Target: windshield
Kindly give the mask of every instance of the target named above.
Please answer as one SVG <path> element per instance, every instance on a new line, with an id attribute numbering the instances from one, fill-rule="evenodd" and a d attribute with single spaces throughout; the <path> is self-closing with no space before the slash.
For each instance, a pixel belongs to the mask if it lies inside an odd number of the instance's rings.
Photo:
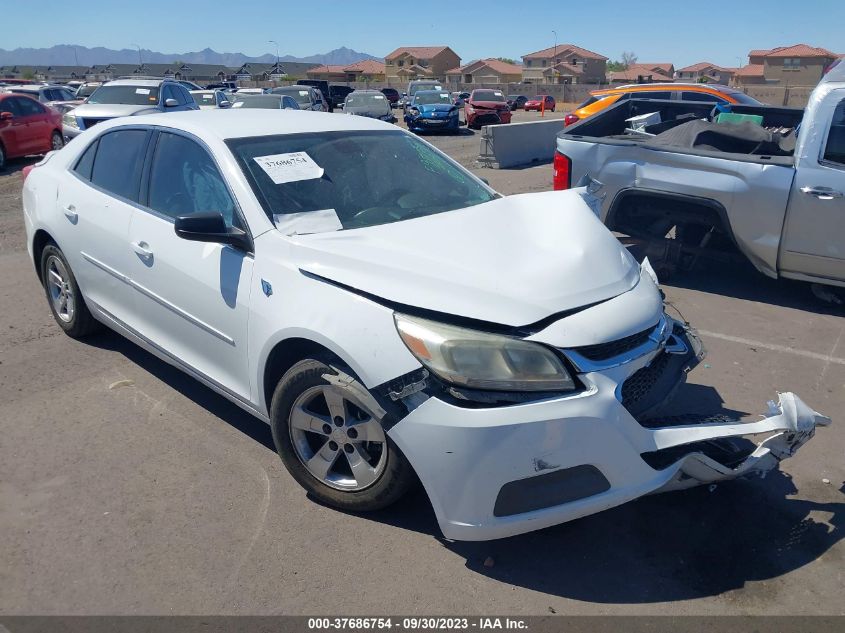
<path id="1" fill-rule="evenodd" d="M 481 101 L 504 102 L 505 100 L 503 93 L 499 91 L 489 90 L 476 90 L 472 95 L 473 101 Z"/>
<path id="2" fill-rule="evenodd" d="M 452 101 L 448 93 L 444 92 L 425 91 L 423 92 L 418 92 L 413 99 L 413 104 L 416 105 L 435 104 L 442 103 L 451 105 Z"/>
<path id="3" fill-rule="evenodd" d="M 345 107 L 360 108 L 366 108 L 378 111 L 382 110 L 387 111 L 389 107 L 386 97 L 382 94 L 367 94 L 351 93 L 346 98 L 345 103 Z"/>
<path id="4" fill-rule="evenodd" d="M 86 85 L 78 88 L 77 92 L 76 94 L 77 98 L 84 98 L 89 96 L 99 88 L 99 86 L 93 85 Z"/>
<path id="5" fill-rule="evenodd" d="M 410 86 L 409 93 L 410 97 L 414 95 L 419 91 L 426 91 L 433 90 L 438 91 L 442 90 L 442 86 L 433 82 L 431 83 L 423 83 Z"/>
<path id="6" fill-rule="evenodd" d="M 139 105 L 150 105 L 158 103 L 159 89 L 157 86 L 143 86 L 121 85 L 111 86 L 105 85 L 96 89 L 94 93 L 88 98 L 88 103 L 95 104 L 116 104 Z"/>
<path id="7" fill-rule="evenodd" d="M 285 94 L 290 96 L 295 99 L 300 106 L 306 106 L 310 107 L 311 103 L 310 96 L 310 90 L 302 88 L 295 88 L 291 87 L 289 88 L 278 88 L 273 90 L 273 94 Z"/>
<path id="8" fill-rule="evenodd" d="M 278 227 L 299 219 L 324 221 L 327 214 L 335 223 L 322 230 L 362 228 L 440 213 L 488 202 L 496 197 L 469 173 L 423 141 L 402 131 L 344 131 L 232 139 L 227 142 L 265 210 Z M 301 232 L 322 232 L 315 229 Z"/>

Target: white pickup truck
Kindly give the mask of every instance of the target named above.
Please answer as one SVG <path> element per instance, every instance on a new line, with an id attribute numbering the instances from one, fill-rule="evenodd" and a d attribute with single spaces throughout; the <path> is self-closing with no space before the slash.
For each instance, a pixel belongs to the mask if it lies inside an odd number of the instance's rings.
<path id="1" fill-rule="evenodd" d="M 845 287 L 845 63 L 840 63 L 828 72 L 813 92 L 805 110 L 763 106 L 732 106 L 729 117 L 717 117 L 712 104 L 683 102 L 629 100 L 565 129 L 557 137 L 554 164 L 554 189 L 566 189 L 587 175 L 603 185 L 600 218 L 610 228 L 648 242 L 651 254 L 658 250 L 677 266 L 692 263 L 701 255 L 728 258 L 741 252 L 759 271 L 773 278 L 783 277 Z M 632 129 L 631 117 L 658 112 L 660 123 Z M 745 121 L 737 125 L 724 122 L 725 118 Z"/>

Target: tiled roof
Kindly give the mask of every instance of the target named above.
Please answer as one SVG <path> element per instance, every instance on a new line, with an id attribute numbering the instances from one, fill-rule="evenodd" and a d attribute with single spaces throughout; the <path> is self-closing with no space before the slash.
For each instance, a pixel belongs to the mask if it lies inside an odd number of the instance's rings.
<path id="1" fill-rule="evenodd" d="M 645 68 L 651 70 L 657 69 L 667 76 L 670 76 L 674 66 L 672 63 L 661 63 L 641 62 L 637 62 L 628 66 L 630 67 L 636 67 Z"/>
<path id="2" fill-rule="evenodd" d="M 738 69 L 735 74 L 738 77 L 760 77 L 764 76 L 764 66 L 761 64 L 750 64 L 745 66 Z"/>
<path id="3" fill-rule="evenodd" d="M 584 68 L 582 64 L 574 65 L 562 62 L 555 65 L 547 67 L 543 71 L 544 74 L 555 70 L 562 75 L 580 75 L 584 73 Z"/>
<path id="4" fill-rule="evenodd" d="M 558 56 L 565 55 L 571 51 L 582 57 L 590 59 L 607 60 L 608 58 L 599 54 L 571 44 L 559 44 L 555 47 L 552 47 L 524 55 L 523 59 L 532 58 L 553 58 L 557 54 Z"/>
<path id="5" fill-rule="evenodd" d="M 630 64 L 627 70 L 619 71 L 614 71 L 610 73 L 610 77 L 611 81 L 628 81 L 633 82 L 637 81 L 639 76 L 651 77 L 651 81 L 659 81 L 670 82 L 674 79 L 667 73 L 663 73 L 652 70 L 653 65 L 637 64 Z"/>
<path id="6" fill-rule="evenodd" d="M 349 65 L 344 68 L 345 72 L 360 72 L 366 74 L 385 74 L 385 63 L 374 60 L 363 60 L 350 65 Z"/>
<path id="7" fill-rule="evenodd" d="M 712 68 L 718 70 L 726 70 L 726 69 L 715 64 L 708 62 L 701 62 L 682 68 L 677 69 L 677 72 L 697 72 L 708 69 Z"/>
<path id="8" fill-rule="evenodd" d="M 328 73 L 333 74 L 341 74 L 345 72 L 345 65 L 321 65 L 308 70 L 309 73 L 322 74 Z"/>
<path id="9" fill-rule="evenodd" d="M 446 46 L 428 46 L 426 47 L 402 47 L 398 48 L 386 56 L 385 59 L 393 59 L 405 53 L 421 59 L 430 59 L 450 47 Z"/>
<path id="10" fill-rule="evenodd" d="M 488 67 L 501 74 L 521 74 L 522 70 L 522 66 L 506 62 L 493 58 L 485 58 L 487 59 L 476 60 L 457 68 L 446 71 L 446 74 L 458 74 L 484 67 Z"/>
<path id="11" fill-rule="evenodd" d="M 804 44 L 798 44 L 796 45 L 774 49 L 764 56 L 769 57 L 814 57 L 837 58 L 838 56 L 827 49 L 814 47 Z"/>

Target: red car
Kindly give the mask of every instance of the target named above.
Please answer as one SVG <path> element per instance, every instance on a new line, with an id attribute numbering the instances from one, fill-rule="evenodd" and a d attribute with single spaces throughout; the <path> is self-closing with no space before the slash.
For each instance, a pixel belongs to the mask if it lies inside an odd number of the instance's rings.
<path id="1" fill-rule="evenodd" d="M 472 129 L 480 129 L 481 126 L 502 123 L 506 124 L 511 122 L 511 111 L 504 95 L 500 90 L 486 89 L 475 89 L 464 103 L 464 110 L 467 126 Z"/>
<path id="2" fill-rule="evenodd" d="M 556 103 L 554 98 L 549 95 L 541 95 L 528 100 L 524 106 L 524 111 L 533 111 L 531 110 L 541 111 L 541 109 L 555 111 Z M 545 105 L 543 109 L 543 101 L 545 101 Z"/>
<path id="3" fill-rule="evenodd" d="M 29 96 L 11 93 L 0 93 L 0 170 L 4 167 L 6 159 L 35 154 L 43 154 L 52 150 L 60 149 L 64 144 L 62 133 L 62 116 L 58 111 L 43 105 Z"/>

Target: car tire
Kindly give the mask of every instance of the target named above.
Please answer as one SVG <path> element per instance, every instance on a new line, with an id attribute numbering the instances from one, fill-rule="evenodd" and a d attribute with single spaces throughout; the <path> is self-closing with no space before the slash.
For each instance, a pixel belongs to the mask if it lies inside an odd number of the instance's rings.
<path id="1" fill-rule="evenodd" d="M 53 131 L 51 138 L 51 151 L 56 151 L 62 149 L 64 146 L 64 139 L 61 133 L 57 131 Z"/>
<path id="2" fill-rule="evenodd" d="M 5 163 L 6 159 L 4 147 L 3 146 L 1 142 L 0 145 L 0 171 L 3 171 L 5 167 Z"/>
<path id="3" fill-rule="evenodd" d="M 42 282 L 51 312 L 57 324 L 69 336 L 76 339 L 83 338 L 101 329 L 101 324 L 96 321 L 88 309 L 71 268 L 61 250 L 54 244 L 49 244 L 42 250 L 40 265 Z"/>
<path id="4" fill-rule="evenodd" d="M 345 511 L 364 512 L 377 510 L 389 506 L 403 496 L 417 479 L 411 466 L 396 444 L 387 436 L 384 426 L 393 416 L 385 412 L 351 370 L 328 354 L 299 361 L 283 375 L 275 388 L 270 409 L 271 430 L 277 451 L 289 473 L 309 494 L 322 503 Z M 324 377 L 342 375 L 342 381 L 331 382 Z"/>

